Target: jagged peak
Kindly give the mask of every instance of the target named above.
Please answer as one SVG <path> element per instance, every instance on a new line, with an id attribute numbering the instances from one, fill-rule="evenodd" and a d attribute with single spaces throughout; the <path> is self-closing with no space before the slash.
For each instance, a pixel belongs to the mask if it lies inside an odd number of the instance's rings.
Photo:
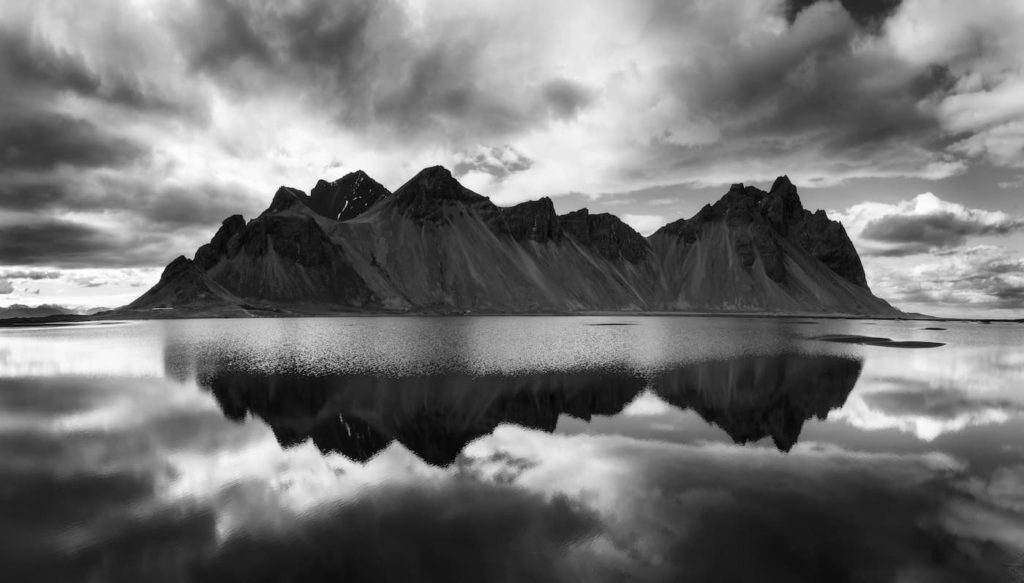
<path id="1" fill-rule="evenodd" d="M 275 197 L 289 195 L 295 197 L 301 197 L 306 196 L 305 192 L 299 189 L 290 186 L 282 185 L 277 190 L 275 193 Z"/>
<path id="2" fill-rule="evenodd" d="M 396 198 L 401 199 L 408 199 L 412 198 L 420 200 L 430 199 L 475 202 L 489 199 L 468 189 L 459 182 L 447 168 L 439 165 L 425 168 L 418 173 L 395 192 Z"/>
<path id="3" fill-rule="evenodd" d="M 169 275 L 191 267 L 194 262 L 183 255 L 179 255 L 166 266 L 162 274 L 161 279 Z"/>
<path id="4" fill-rule="evenodd" d="M 554 205 L 552 200 L 548 197 L 542 197 L 538 199 L 524 201 L 503 209 L 506 211 L 514 209 L 542 209 L 546 212 L 554 213 Z"/>
<path id="5" fill-rule="evenodd" d="M 438 193 L 451 188 L 464 188 L 448 169 L 442 166 L 441 165 L 424 168 L 411 178 L 400 190 L 406 186 L 413 185 L 418 186 L 428 193 Z"/>
<path id="6" fill-rule="evenodd" d="M 777 177 L 769 191 L 771 194 L 781 189 L 785 189 L 787 190 L 791 189 L 795 191 L 795 187 L 787 175 L 782 175 Z"/>
<path id="7" fill-rule="evenodd" d="M 285 186 L 280 186 L 275 193 L 270 206 L 260 216 L 272 213 L 280 212 L 292 207 L 296 204 L 301 204 L 308 207 L 308 195 L 303 191 L 296 188 Z"/>
<path id="8" fill-rule="evenodd" d="M 527 239 L 537 241 L 558 240 L 561 236 L 561 230 L 558 217 L 551 199 L 546 196 L 536 200 L 525 201 L 510 207 L 502 208 L 501 213 L 509 233 L 517 240 L 523 240 Z"/>
<path id="9" fill-rule="evenodd" d="M 796 186 L 789 180 L 788 176 L 782 175 L 775 180 L 768 195 L 762 202 L 764 216 L 778 232 L 787 235 L 792 224 L 803 220 L 805 211 L 798 194 Z"/>
<path id="10" fill-rule="evenodd" d="M 245 220 L 242 214 L 235 214 L 228 217 L 222 221 L 222 228 L 225 228 L 229 230 L 234 230 L 240 227 L 245 227 Z"/>
<path id="11" fill-rule="evenodd" d="M 365 180 L 374 180 L 366 172 L 361 169 L 356 170 L 346 174 L 332 181 L 327 181 L 323 179 L 319 179 L 314 187 L 314 190 L 335 186 L 348 182 L 353 182 L 357 184 Z"/>
<path id="12" fill-rule="evenodd" d="M 444 177 L 454 179 L 450 170 L 441 165 L 436 165 L 427 167 L 421 170 L 414 178 L 419 177 L 433 176 Z"/>
<path id="13" fill-rule="evenodd" d="M 318 214 L 334 220 L 343 221 L 356 217 L 381 200 L 391 196 L 391 192 L 372 178 L 362 170 L 355 170 L 331 182 L 322 179 L 318 181 L 311 191 L 307 205 Z"/>
<path id="14" fill-rule="evenodd" d="M 650 250 L 647 240 L 629 225 L 612 213 L 591 213 L 586 207 L 558 216 L 561 229 L 583 245 L 595 247 L 602 255 L 611 258 L 622 257 L 633 263 L 637 263 L 643 259 Z"/>

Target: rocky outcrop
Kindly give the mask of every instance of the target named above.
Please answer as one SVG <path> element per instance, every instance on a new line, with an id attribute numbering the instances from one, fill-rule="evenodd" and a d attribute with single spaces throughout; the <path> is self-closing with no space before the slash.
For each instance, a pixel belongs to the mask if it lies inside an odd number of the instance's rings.
<path id="1" fill-rule="evenodd" d="M 802 220 L 791 227 L 792 237 L 802 248 L 843 278 L 867 290 L 869 289 L 862 263 L 858 254 L 841 223 L 828 219 L 824 211 L 820 210 L 813 213 L 805 210 Z"/>
<path id="2" fill-rule="evenodd" d="M 374 294 L 352 266 L 344 250 L 335 245 L 312 217 L 300 215 L 264 215 L 250 222 L 225 245 L 226 250 L 218 262 L 207 270 L 208 277 L 250 303 L 258 305 L 280 303 L 295 305 L 328 305 L 343 309 L 370 307 L 375 299 Z"/>
<path id="3" fill-rule="evenodd" d="M 148 308 L 175 308 L 185 306 L 194 307 L 225 306 L 235 306 L 241 303 L 240 299 L 209 278 L 197 264 L 183 256 L 179 256 L 166 267 L 156 285 L 129 305 L 131 309 Z"/>
<path id="4" fill-rule="evenodd" d="M 767 191 L 737 183 L 719 200 L 702 208 L 695 216 L 670 223 L 647 239 L 612 214 L 591 214 L 586 208 L 559 216 L 548 197 L 503 208 L 460 184 L 448 170 L 438 166 L 425 169 L 392 193 L 360 171 L 330 183 L 319 181 L 310 196 L 294 188 L 280 187 L 266 211 L 247 224 L 238 214 L 226 219 L 211 241 L 196 251 L 194 266 L 205 280 L 188 270 L 175 270 L 183 278 L 173 295 L 186 302 L 208 296 L 184 291 L 191 284 L 210 287 L 206 280 L 250 305 L 301 311 L 406 311 L 494 313 L 608 311 L 748 311 L 856 314 L 893 317 L 899 312 L 869 292 L 860 260 L 841 224 L 803 208 L 795 187 L 784 175 Z M 149 294 L 132 305 L 157 307 Z"/>
<path id="5" fill-rule="evenodd" d="M 634 264 L 639 263 L 649 256 L 650 246 L 644 237 L 613 215 L 607 213 L 590 214 L 588 209 L 584 208 L 558 217 L 564 231 L 584 246 L 593 248 L 601 255 L 610 259 L 622 258 Z"/>
<path id="6" fill-rule="evenodd" d="M 301 209 L 309 207 L 310 199 L 308 195 L 300 190 L 291 187 L 281 186 L 276 192 L 269 207 L 261 215 L 275 214 L 291 210 L 296 208 Z"/>
<path id="7" fill-rule="evenodd" d="M 355 218 L 379 202 L 391 196 L 390 191 L 370 177 L 364 171 L 360 170 L 348 174 L 333 182 L 318 181 L 311 191 L 307 204 L 310 208 L 320 215 L 334 220 L 343 221 Z"/>
<path id="8" fill-rule="evenodd" d="M 555 211 L 554 206 L 550 198 L 544 197 L 538 200 L 524 202 L 509 208 L 503 209 L 502 214 L 506 227 L 507 232 L 517 241 L 533 241 L 541 243 L 561 240 L 562 234 L 561 222 Z"/>
<path id="9" fill-rule="evenodd" d="M 194 262 L 203 270 L 208 270 L 217 264 L 222 258 L 233 256 L 237 251 L 240 242 L 240 238 L 244 231 L 246 225 L 244 219 L 241 215 L 234 215 L 224 220 L 220 228 L 209 243 L 200 247 L 195 254 Z M 280 189 L 274 200 L 275 204 L 281 197 Z"/>

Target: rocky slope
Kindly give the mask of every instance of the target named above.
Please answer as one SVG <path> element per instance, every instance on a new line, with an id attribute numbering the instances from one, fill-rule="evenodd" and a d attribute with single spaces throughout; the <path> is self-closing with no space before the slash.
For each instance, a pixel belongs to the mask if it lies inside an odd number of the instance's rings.
<path id="1" fill-rule="evenodd" d="M 894 309 L 869 291 L 859 256 L 840 223 L 829 220 L 823 211 L 812 213 L 802 207 L 794 185 L 784 176 L 777 179 L 769 192 L 737 183 L 715 204 L 707 205 L 692 218 L 679 220 L 662 227 L 649 238 L 665 279 L 667 308 L 678 310 L 712 310 L 857 313 L 862 314 L 892 314 Z"/>
<path id="2" fill-rule="evenodd" d="M 586 208 L 559 216 L 548 197 L 505 208 L 462 186 L 445 168 L 426 168 L 392 194 L 361 171 L 332 182 L 319 181 L 310 195 L 294 188 L 280 187 L 266 212 L 247 222 L 239 215 L 227 218 L 211 241 L 198 250 L 192 262 L 182 256 L 169 266 L 158 284 L 128 308 L 140 312 L 167 307 L 182 313 L 219 304 L 229 310 L 242 306 L 314 313 L 335 311 L 408 312 L 561 313 L 591 311 L 727 311 L 856 314 L 894 317 L 900 313 L 869 291 L 858 255 L 840 224 L 803 208 L 794 186 L 783 176 L 767 192 L 737 184 L 716 204 L 705 206 L 696 216 L 671 223 L 646 239 L 612 214 L 591 214 Z"/>

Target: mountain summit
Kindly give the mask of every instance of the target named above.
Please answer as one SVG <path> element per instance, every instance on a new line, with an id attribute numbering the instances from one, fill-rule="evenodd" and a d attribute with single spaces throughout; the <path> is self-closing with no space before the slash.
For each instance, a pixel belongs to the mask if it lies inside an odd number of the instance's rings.
<path id="1" fill-rule="evenodd" d="M 185 314 L 218 306 L 230 311 L 272 310 L 289 313 L 361 312 L 494 313 L 574 313 L 592 311 L 656 311 L 809 313 L 896 316 L 901 313 L 870 292 L 858 254 L 840 223 L 803 208 L 795 186 L 783 175 L 767 191 L 737 183 L 717 202 L 704 206 L 695 216 L 672 222 L 646 238 L 613 215 L 579 210 L 559 215 L 548 197 L 503 208 L 462 185 L 447 169 L 437 166 L 422 170 L 393 193 L 359 170 L 332 182 L 319 181 L 309 195 L 295 188 L 280 187 L 267 210 L 247 223 L 239 214 L 226 219 L 211 241 L 197 251 L 193 260 L 181 257 L 168 266 L 158 284 L 128 307 L 141 312 L 163 307 L 162 315 Z"/>

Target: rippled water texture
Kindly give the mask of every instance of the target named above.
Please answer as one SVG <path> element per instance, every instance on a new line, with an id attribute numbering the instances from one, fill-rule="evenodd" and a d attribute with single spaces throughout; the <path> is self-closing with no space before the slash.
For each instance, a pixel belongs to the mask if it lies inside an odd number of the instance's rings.
<path id="1" fill-rule="evenodd" d="M 1014 581 L 1024 569 L 1024 326 L 1004 324 L 943 323 L 941 329 L 921 323 L 757 318 L 607 317 L 363 318 L 196 320 L 0 330 L 0 577 L 9 581 L 900 581 Z"/>

